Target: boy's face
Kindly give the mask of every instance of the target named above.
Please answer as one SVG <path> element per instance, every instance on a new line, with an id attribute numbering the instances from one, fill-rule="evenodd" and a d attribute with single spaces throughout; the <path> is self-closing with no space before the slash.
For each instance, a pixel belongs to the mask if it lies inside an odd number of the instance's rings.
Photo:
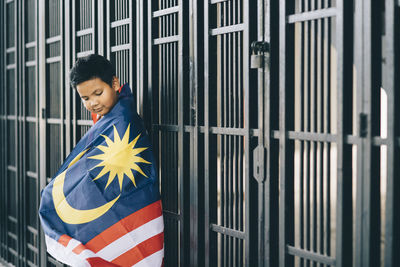
<path id="1" fill-rule="evenodd" d="M 85 107 L 89 111 L 102 116 L 108 113 L 114 106 L 118 100 L 118 96 L 117 92 L 119 89 L 119 82 L 118 78 L 114 77 L 113 82 L 113 87 L 110 87 L 108 83 L 103 82 L 100 78 L 94 78 L 90 80 L 81 83 L 76 86 L 76 88 Z"/>

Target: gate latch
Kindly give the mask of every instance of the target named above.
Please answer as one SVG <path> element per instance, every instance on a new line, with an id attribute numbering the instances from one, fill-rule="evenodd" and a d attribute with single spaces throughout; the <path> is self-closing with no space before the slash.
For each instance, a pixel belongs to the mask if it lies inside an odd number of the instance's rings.
<path id="1" fill-rule="evenodd" d="M 268 54 L 270 50 L 270 46 L 268 42 L 257 41 L 253 41 L 251 45 L 251 49 L 252 53 L 250 61 L 250 68 L 255 69 L 259 68 L 263 68 L 268 60 Z"/>
<path id="2" fill-rule="evenodd" d="M 254 149 L 253 154 L 253 163 L 254 161 L 253 169 L 253 173 L 254 177 L 258 182 L 259 183 L 263 183 L 265 179 L 265 175 L 264 171 L 266 167 L 266 149 L 263 145 L 259 145 Z"/>

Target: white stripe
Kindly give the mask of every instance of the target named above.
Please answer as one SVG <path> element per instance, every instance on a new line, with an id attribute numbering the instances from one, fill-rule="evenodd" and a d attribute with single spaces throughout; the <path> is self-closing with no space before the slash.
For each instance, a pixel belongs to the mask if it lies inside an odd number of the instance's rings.
<path id="1" fill-rule="evenodd" d="M 164 256 L 164 249 L 162 249 L 158 251 L 147 257 L 134 265 L 132 266 L 137 267 L 158 267 L 162 265 L 162 263 Z"/>
<path id="2" fill-rule="evenodd" d="M 112 243 L 111 243 L 98 252 L 97 255 L 108 261 L 112 261 L 119 256 L 128 251 L 142 242 L 162 232 L 163 232 L 164 228 L 163 217 L 161 216 L 152 220 L 130 232 L 121 237 Z"/>
<path id="3" fill-rule="evenodd" d="M 79 267 L 83 266 L 85 267 L 90 266 L 88 262 L 84 259 L 78 255 L 72 252 L 70 248 L 67 248 L 71 242 L 73 240 L 71 239 L 67 247 L 65 247 L 57 241 L 50 237 L 46 235 L 45 236 L 46 245 L 48 253 L 54 257 L 56 259 L 61 262 L 75 267 L 75 266 Z"/>

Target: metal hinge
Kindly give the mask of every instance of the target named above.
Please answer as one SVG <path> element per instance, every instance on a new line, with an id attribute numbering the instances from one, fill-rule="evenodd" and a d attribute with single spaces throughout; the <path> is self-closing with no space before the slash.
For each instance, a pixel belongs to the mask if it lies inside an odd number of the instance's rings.
<path id="1" fill-rule="evenodd" d="M 368 133 L 368 118 L 367 114 L 363 113 L 360 113 L 359 116 L 359 136 L 362 137 L 366 137 Z"/>
<path id="2" fill-rule="evenodd" d="M 254 160 L 253 171 L 254 177 L 259 183 L 263 183 L 265 179 L 265 175 L 264 171 L 266 166 L 266 155 L 267 155 L 265 146 L 259 145 L 254 149 L 253 154 L 253 162 Z"/>
<path id="3" fill-rule="evenodd" d="M 46 119 L 47 117 L 46 110 L 47 109 L 43 108 L 41 110 L 42 115 L 41 113 L 42 119 Z"/>

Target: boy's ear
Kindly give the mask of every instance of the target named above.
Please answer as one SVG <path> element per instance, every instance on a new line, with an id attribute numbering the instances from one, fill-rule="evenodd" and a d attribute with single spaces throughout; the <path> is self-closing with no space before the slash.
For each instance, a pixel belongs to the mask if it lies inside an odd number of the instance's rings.
<path id="1" fill-rule="evenodd" d="M 118 77 L 114 76 L 113 79 L 112 83 L 113 87 L 114 90 L 117 91 L 119 90 L 120 86 L 120 82 Z"/>

